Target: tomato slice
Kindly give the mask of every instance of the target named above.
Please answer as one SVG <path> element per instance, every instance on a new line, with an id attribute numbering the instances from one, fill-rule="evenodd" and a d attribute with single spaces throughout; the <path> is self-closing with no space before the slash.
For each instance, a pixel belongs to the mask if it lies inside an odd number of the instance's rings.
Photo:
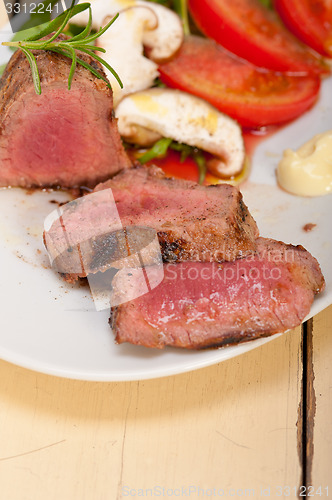
<path id="1" fill-rule="evenodd" d="M 315 103 L 320 87 L 320 79 L 317 75 L 295 76 L 260 69 L 228 52 L 212 40 L 196 36 L 188 36 L 176 56 L 171 60 L 159 65 L 160 79 L 169 86 L 183 90 L 205 99 L 218 109 L 237 120 L 244 127 L 255 128 L 275 124 L 281 124 L 296 118 L 308 109 Z"/>
<path id="2" fill-rule="evenodd" d="M 197 165 L 193 159 L 189 156 L 183 160 L 181 153 L 170 148 L 165 155 L 155 158 L 144 164 L 148 166 L 156 165 L 165 172 L 167 176 L 199 182 L 199 170 Z M 263 141 L 275 133 L 279 127 L 271 127 L 268 132 L 261 133 L 257 134 L 256 132 L 247 130 L 243 132 L 243 136 L 247 158 L 247 161 L 243 170 L 235 177 L 221 179 L 215 176 L 207 170 L 204 185 L 217 184 L 225 182 L 229 183 L 233 185 L 238 185 L 245 181 L 248 177 L 250 172 L 252 156 L 257 146 Z M 139 155 L 137 149 L 127 147 L 126 152 L 133 161 L 137 161 Z M 208 160 L 210 155 L 207 153 L 203 153 Z"/>
<path id="3" fill-rule="evenodd" d="M 152 160 L 147 163 L 148 166 L 155 165 L 161 168 L 168 176 L 177 178 L 181 178 L 193 181 L 198 182 L 199 178 L 199 174 L 198 169 L 196 164 L 192 158 L 188 157 L 183 161 L 181 161 L 181 156 L 179 152 L 169 149 L 164 157 L 156 158 Z"/>
<path id="4" fill-rule="evenodd" d="M 275 7 L 286 26 L 300 39 L 312 48 L 324 56 L 332 57 L 332 3 L 328 0 L 274 0 Z"/>
<path id="5" fill-rule="evenodd" d="M 161 168 L 167 176 L 199 182 L 199 175 L 198 168 L 193 159 L 189 157 L 182 161 L 180 153 L 169 149 L 164 157 L 154 159 L 146 163 L 147 166 L 155 165 Z M 236 177 L 222 179 L 213 175 L 207 171 L 204 183 L 204 185 L 217 184 L 225 182 L 229 183 L 233 185 L 237 185 L 246 180 L 249 174 L 250 168 L 250 163 L 249 161 L 244 170 L 239 173 Z M 244 136 L 246 147 L 252 137 Z"/>
<path id="6" fill-rule="evenodd" d="M 300 42 L 283 26 L 276 13 L 264 6 L 257 0 L 188 0 L 189 10 L 196 24 L 205 35 L 214 39 L 228 50 L 258 66 L 277 71 L 285 71 L 300 74 L 314 73 L 320 74 L 329 72 L 327 66 L 307 47 Z"/>

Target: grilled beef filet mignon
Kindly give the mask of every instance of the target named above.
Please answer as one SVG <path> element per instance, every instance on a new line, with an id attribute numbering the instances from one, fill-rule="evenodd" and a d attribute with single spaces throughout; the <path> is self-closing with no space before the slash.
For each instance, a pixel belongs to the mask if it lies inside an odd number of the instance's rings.
<path id="1" fill-rule="evenodd" d="M 110 232 L 111 209 L 107 203 L 108 197 L 107 190 L 111 189 L 121 223 L 124 228 L 134 227 L 146 227 L 154 229 L 157 233 L 164 261 L 179 261 L 190 260 L 208 262 L 231 261 L 255 252 L 258 233 L 256 224 L 242 200 L 242 196 L 237 188 L 225 184 L 221 185 L 204 187 L 192 182 L 166 177 L 158 167 L 137 167 L 124 170 L 110 180 L 96 187 L 95 192 L 99 194 L 99 199 L 95 204 L 91 196 L 84 197 L 76 207 L 70 207 L 62 220 L 57 219 L 44 236 L 45 243 L 52 259 L 57 258 L 57 268 L 66 274 L 66 265 L 69 280 L 75 279 L 71 266 L 66 264 L 66 242 L 68 238 L 71 243 L 70 253 L 73 258 L 72 248 L 76 245 L 89 241 L 88 245 L 84 243 L 84 270 L 77 274 L 81 277 L 105 269 L 105 259 L 99 269 L 96 265 L 102 248 L 112 264 L 111 252 L 106 249 L 115 248 L 113 238 Z M 121 228 L 114 218 L 114 232 Z"/>
<path id="2" fill-rule="evenodd" d="M 167 177 L 159 167 L 137 167 L 133 169 L 121 172 L 112 179 L 96 187 L 95 192 L 105 189 L 111 188 L 123 226 L 147 226 L 156 230 L 161 247 L 164 261 L 171 262 L 189 260 L 208 262 L 231 261 L 249 254 L 255 250 L 258 228 L 247 208 L 238 189 L 228 184 L 201 186 L 196 183 L 181 179 Z"/>
<path id="3" fill-rule="evenodd" d="M 114 331 L 118 343 L 128 342 L 149 347 L 162 348 L 167 345 L 191 349 L 195 349 L 233 344 L 285 331 L 298 326 L 309 312 L 315 294 L 324 289 L 324 279 L 317 262 L 302 246 L 294 246 L 268 239 L 258 238 L 257 243 L 257 255 L 222 264 L 212 263 L 190 262 L 164 265 L 165 276 L 161 284 L 145 295 L 112 309 L 110 324 Z M 114 280 L 114 289 L 120 292 L 123 288 L 121 270 Z M 138 279 L 137 286 L 142 286 Z"/>
<path id="4" fill-rule="evenodd" d="M 35 51 L 35 55 L 41 79 L 42 95 L 35 94 L 30 66 L 24 54 L 18 49 L 11 59 L 0 81 L 0 186 L 18 186 L 22 187 L 49 186 L 74 187 L 83 185 L 92 187 L 131 164 L 123 148 L 113 113 L 113 104 L 112 93 L 103 81 L 94 76 L 81 65 L 77 65 L 71 90 L 68 90 L 68 79 L 71 60 L 58 54 L 45 51 Z M 87 55 L 80 53 L 80 57 L 102 73 L 102 67 Z"/>

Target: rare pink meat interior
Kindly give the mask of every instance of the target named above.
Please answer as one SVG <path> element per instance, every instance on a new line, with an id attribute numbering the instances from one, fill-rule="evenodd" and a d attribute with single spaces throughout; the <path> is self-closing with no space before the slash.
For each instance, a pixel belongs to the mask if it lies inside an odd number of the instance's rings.
<path id="1" fill-rule="evenodd" d="M 149 347 L 161 348 L 168 346 L 195 349 L 233 344 L 285 331 L 299 325 L 309 312 L 315 295 L 324 289 L 324 279 L 317 261 L 303 248 L 259 237 L 256 224 L 245 205 L 238 189 L 229 185 L 203 186 L 187 181 L 167 177 L 156 167 L 136 167 L 124 170 L 110 180 L 97 186 L 92 195 L 88 195 L 67 206 L 63 218 L 54 221 L 44 235 L 49 254 L 55 259 L 57 268 L 70 282 L 78 277 L 103 275 L 111 268 L 119 269 L 112 281 L 105 284 L 110 287 L 111 325 L 118 343 L 128 342 Z M 138 264 L 132 268 L 132 260 L 126 258 L 123 266 L 119 257 L 124 254 L 130 239 L 142 238 L 141 228 L 149 228 L 155 232 L 164 263 L 154 267 L 146 260 L 144 273 Z M 73 249 L 76 244 L 80 261 L 85 263 L 84 272 L 73 272 L 70 264 L 75 256 Z M 110 192 L 115 206 L 109 211 Z M 164 277 L 160 279 L 160 265 L 163 266 Z M 65 247 L 66 241 L 71 241 L 70 249 Z"/>
<path id="2" fill-rule="evenodd" d="M 171 346 L 192 349 L 221 346 L 245 341 L 285 331 L 299 325 L 309 312 L 315 295 L 324 289 L 324 279 L 317 261 L 302 246 L 294 246 L 268 239 L 258 238 L 256 254 L 232 262 L 218 263 L 187 262 L 164 265 L 164 279 L 160 285 L 141 297 L 113 308 L 110 321 L 118 343 L 128 342 L 149 347 L 160 348 Z M 122 271 L 114 280 L 115 294 L 122 292 Z"/>
<path id="3" fill-rule="evenodd" d="M 83 67 L 78 64 L 73 80 L 72 89 L 68 91 L 68 77 L 71 63 L 70 59 L 47 51 L 37 51 L 35 55 L 41 79 L 42 95 L 35 94 L 30 66 L 24 54 L 19 49 L 12 57 L 0 81 L 0 186 L 26 187 L 43 186 L 58 186 L 65 187 L 88 186 L 92 187 L 131 164 L 123 148 L 113 113 L 112 91 L 100 80 Z M 79 55 L 101 73 L 103 68 L 86 54 Z"/>

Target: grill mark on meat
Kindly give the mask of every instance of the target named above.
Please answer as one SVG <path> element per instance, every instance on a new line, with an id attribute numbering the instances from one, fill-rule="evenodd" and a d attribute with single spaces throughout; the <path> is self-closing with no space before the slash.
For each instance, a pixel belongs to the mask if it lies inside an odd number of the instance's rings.
<path id="1" fill-rule="evenodd" d="M 190 254 L 187 250 L 189 246 L 187 242 L 183 239 L 176 239 L 172 232 L 165 232 L 159 231 L 157 234 L 161 249 L 164 262 L 174 262 L 186 260 L 189 258 Z"/>

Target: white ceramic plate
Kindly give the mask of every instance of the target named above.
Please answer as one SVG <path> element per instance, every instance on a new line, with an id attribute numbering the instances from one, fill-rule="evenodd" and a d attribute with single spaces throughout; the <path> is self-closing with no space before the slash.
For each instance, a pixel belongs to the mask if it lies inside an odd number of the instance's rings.
<path id="1" fill-rule="evenodd" d="M 51 271 L 42 241 L 43 222 L 46 215 L 56 207 L 51 200 L 67 201 L 66 194 L 58 192 L 52 193 L 37 192 L 30 194 L 18 189 L 1 189 L 0 194 L 0 259 L 1 273 L 0 302 L 1 306 L 0 323 L 0 357 L 16 364 L 45 373 L 84 380 L 117 381 L 146 379 L 176 374 L 204 367 L 233 357 L 259 346 L 275 337 L 211 351 L 192 352 L 167 348 L 163 352 L 130 345 L 115 346 L 112 333 L 108 325 L 108 312 L 96 312 L 88 288 L 67 285 Z M 283 192 L 276 186 L 275 169 L 285 147 L 296 148 L 315 134 L 332 128 L 332 78 L 324 82 L 320 100 L 314 109 L 261 144 L 253 155 L 253 170 L 249 181 L 242 189 L 247 205 L 257 221 L 262 236 L 271 237 L 290 243 L 303 245 L 319 260 L 327 283 L 326 291 L 315 300 L 310 316 L 314 315 L 332 303 L 332 261 L 331 257 L 332 229 L 331 221 L 332 195 L 313 199 L 296 197 Z M 7 61 L 10 54 L 4 47 L 0 47 L 0 64 Z M 312 232 L 305 232 L 302 227 L 308 223 L 318 224 Z M 0 42 L 9 37 L 11 32 L 4 30 L 0 34 Z"/>

